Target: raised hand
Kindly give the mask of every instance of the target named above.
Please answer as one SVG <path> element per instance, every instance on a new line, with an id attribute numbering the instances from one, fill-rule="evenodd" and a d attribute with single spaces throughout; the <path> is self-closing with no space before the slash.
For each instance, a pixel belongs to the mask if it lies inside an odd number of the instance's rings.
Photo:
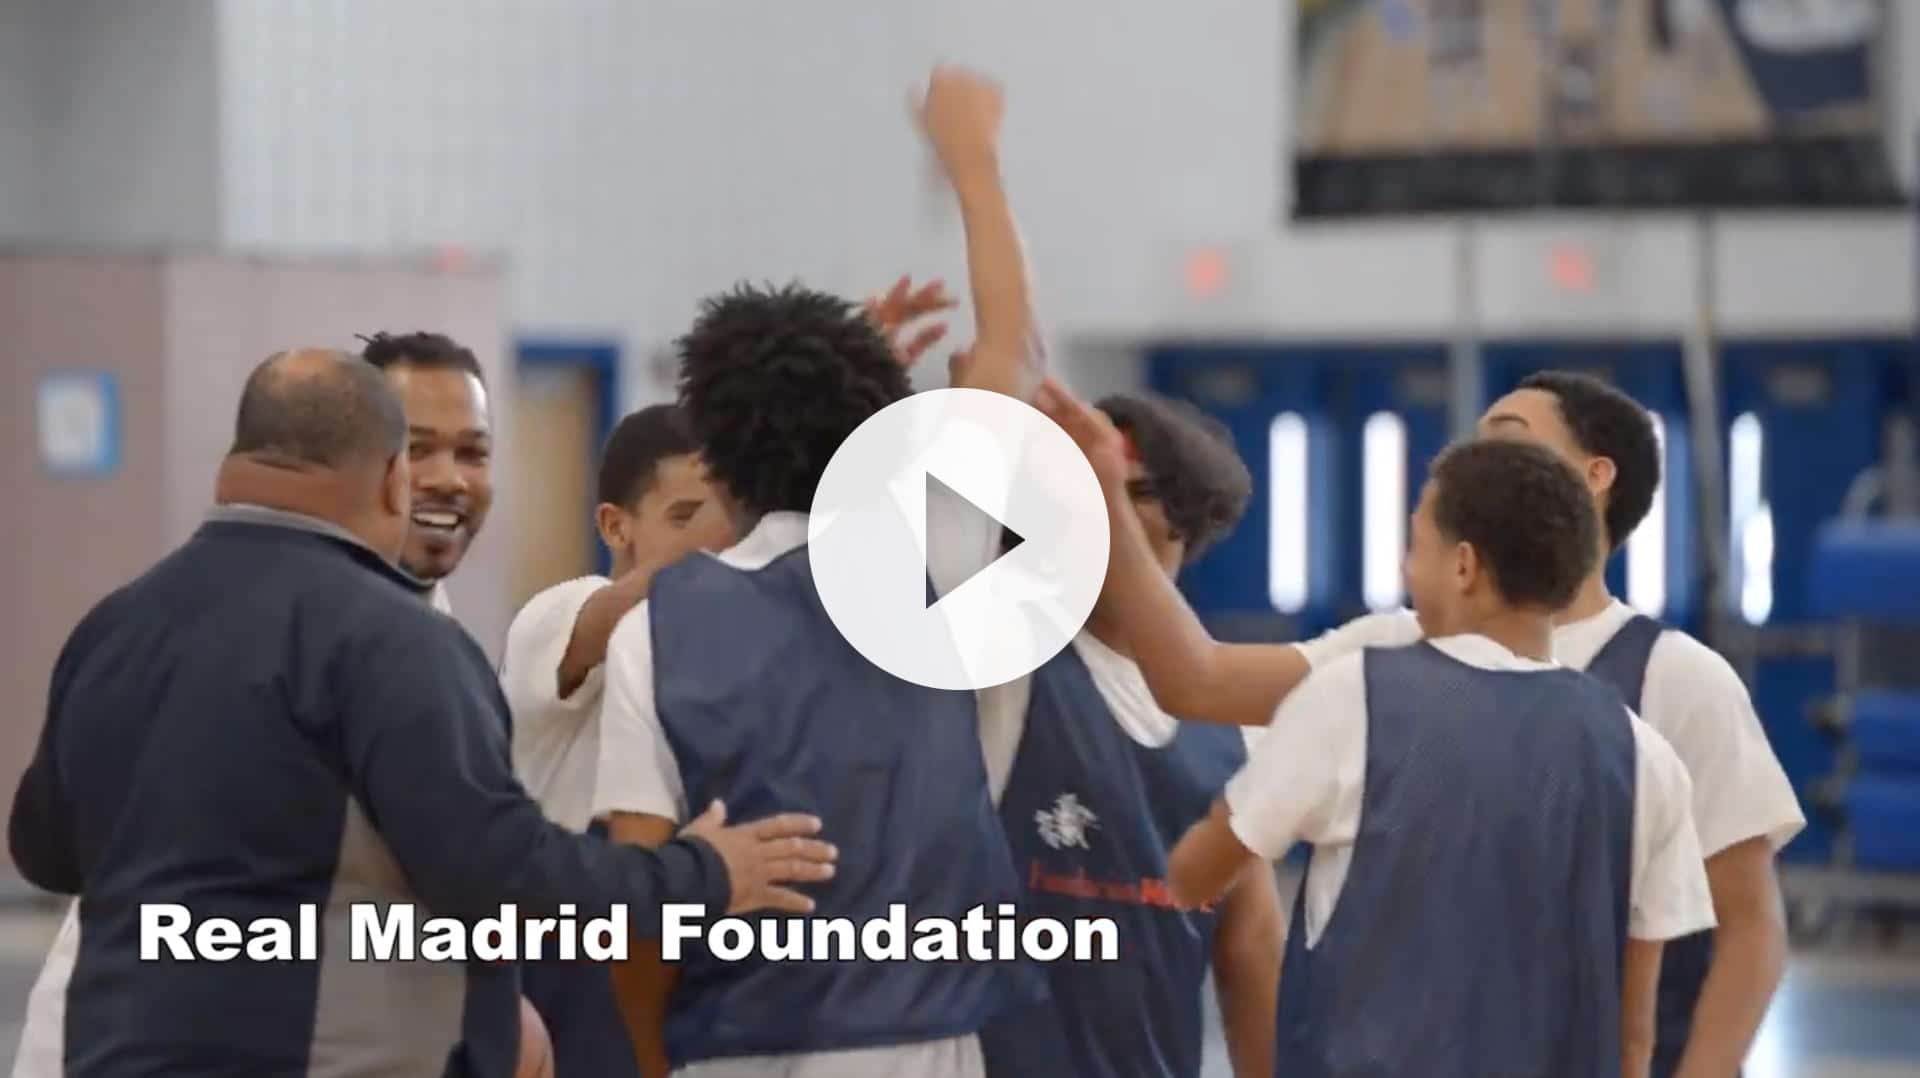
<path id="1" fill-rule="evenodd" d="M 916 104 L 917 119 L 949 176 L 980 166 L 997 167 L 999 133 L 1004 109 L 1003 96 L 998 86 L 978 73 L 950 64 L 934 68 L 924 98 Z"/>
<path id="2" fill-rule="evenodd" d="M 907 337 L 907 330 L 913 323 L 957 306 L 957 301 L 947 295 L 944 281 L 936 280 L 915 289 L 910 276 L 903 275 L 887 293 L 865 301 L 864 308 L 867 317 L 888 340 L 896 357 L 903 367 L 911 368 L 930 349 L 945 337 L 949 327 L 943 322 L 936 322 Z"/>
<path id="3" fill-rule="evenodd" d="M 831 844 L 807 837 L 819 833 L 822 821 L 810 815 L 798 813 L 783 814 L 732 827 L 726 826 L 726 807 L 717 799 L 702 815 L 684 828 L 681 834 L 701 838 L 716 850 L 728 870 L 730 885 L 729 915 L 766 909 L 803 914 L 814 911 L 813 899 L 781 884 L 825 881 L 833 877 L 837 851 Z"/>
<path id="4" fill-rule="evenodd" d="M 1043 382 L 1034 399 L 1034 406 L 1060 426 L 1085 454 L 1096 475 L 1103 484 L 1124 486 L 1128 472 L 1125 438 L 1105 413 L 1087 404 L 1072 394 L 1054 378 L 1049 377 Z"/>

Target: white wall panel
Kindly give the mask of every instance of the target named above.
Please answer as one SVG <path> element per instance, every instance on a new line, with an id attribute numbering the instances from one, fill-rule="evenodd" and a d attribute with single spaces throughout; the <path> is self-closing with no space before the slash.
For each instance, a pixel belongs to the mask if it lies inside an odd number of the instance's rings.
<path id="1" fill-rule="evenodd" d="M 222 25 L 226 237 L 238 245 L 302 250 L 385 249 L 455 244 L 503 251 L 512 258 L 515 306 L 526 328 L 618 331 L 641 353 L 685 327 L 698 297 L 741 278 L 797 278 L 844 291 L 876 287 L 901 270 L 959 275 L 963 240 L 945 198 L 928 198 L 923 153 L 905 118 L 905 93 L 941 55 L 983 65 L 1010 85 L 1006 168 L 1042 285 L 1049 326 L 1064 334 L 1110 321 L 1150 293 L 1154 253 L 1168 236 L 1257 235 L 1272 228 L 1279 200 L 1278 77 L 1282 5 L 1243 0 L 1131 6 L 1124 18 L 1093 0 L 1060 3 L 818 0 L 804 5 L 719 5 L 694 2 L 367 0 L 266 4 L 229 0 Z"/>
<path id="2" fill-rule="evenodd" d="M 0 238 L 17 239 L 35 236 L 40 208 L 39 139 L 41 126 L 38 115 L 41 100 L 37 43 L 42 40 L 38 5 L 26 3 L 0 3 Z"/>
<path id="3" fill-rule="evenodd" d="M 42 7 L 45 55 L 38 62 L 41 176 L 40 209 L 45 233 L 60 240 L 93 244 L 206 246 L 218 240 L 219 225 L 217 102 L 219 71 L 216 29 L 220 5 L 214 0 L 172 0 L 163 4 L 127 4 L 111 0 L 33 0 Z"/>
<path id="4" fill-rule="evenodd" d="M 929 196 L 923 151 L 903 120 L 905 92 L 937 57 L 978 63 L 1010 87 L 1005 166 L 1036 269 L 1046 324 L 1060 340 L 1151 333 L 1444 336 L 1460 322 L 1452 224 L 1444 220 L 1286 228 L 1290 5 L 1263 0 L 1193 0 L 1188 4 L 927 0 L 730 6 L 689 0 L 307 0 L 273 4 L 228 0 L 221 6 L 223 215 L 227 240 L 243 246 L 326 251 L 460 247 L 499 252 L 510 260 L 513 304 L 521 331 L 620 336 L 628 347 L 632 396 L 660 393 L 646 361 L 688 323 L 697 298 L 743 278 L 795 278 L 850 293 L 878 286 L 903 270 L 959 276 L 963 241 L 947 199 Z M 1474 284 L 1486 333 L 1675 333 L 1693 318 L 1696 254 L 1689 221 L 1672 216 L 1559 215 L 1483 222 Z M 1790 242 L 1731 238 L 1720 249 L 1747 261 L 1722 273 L 1721 299 L 1739 320 L 1765 313 L 1764 325 L 1909 312 L 1910 246 L 1818 223 Z M 1218 295 L 1189 297 L 1182 277 L 1186 256 L 1202 244 L 1223 251 L 1232 271 Z M 1594 272 L 1590 288 L 1560 288 L 1547 268 L 1561 249 L 1581 251 Z M 1900 54 L 1920 49 L 1920 21 L 1902 18 Z M 1898 124 L 1910 124 L 1915 101 L 1903 90 Z M 1795 266 L 1838 262 L 1839 273 L 1806 273 Z"/>
<path id="5" fill-rule="evenodd" d="M 1664 214 L 1551 214 L 1488 220 L 1475 229 L 1474 286 L 1480 332 L 1488 336 L 1522 336 L 1555 334 L 1677 337 L 1687 332 L 1698 318 L 1699 268 L 1694 221 L 1683 216 Z"/>
<path id="6" fill-rule="evenodd" d="M 219 0 L 170 0 L 166 3 L 129 4 L 108 0 L 12 0 L 0 5 L 0 238 L 91 245 L 211 245 L 219 231 L 217 99 L 219 68 L 216 34 Z"/>
<path id="7" fill-rule="evenodd" d="M 1724 333 L 1802 335 L 1822 333 L 1906 333 L 1914 331 L 1916 316 L 1916 221 L 1910 212 L 1727 215 L 1717 225 L 1718 315 Z"/>

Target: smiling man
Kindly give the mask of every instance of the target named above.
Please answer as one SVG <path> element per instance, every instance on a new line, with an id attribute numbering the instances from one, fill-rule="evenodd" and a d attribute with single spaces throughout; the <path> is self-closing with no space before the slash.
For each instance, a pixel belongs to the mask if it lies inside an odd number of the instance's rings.
<path id="1" fill-rule="evenodd" d="M 491 471 L 492 435 L 488 399 L 481 368 L 473 352 L 441 333 L 418 332 L 397 336 L 379 332 L 366 338 L 362 358 L 382 371 L 405 407 L 412 478 L 412 504 L 409 532 L 400 565 L 421 583 L 430 602 L 443 613 L 452 613 L 441 581 L 458 566 L 484 522 L 493 498 Z M 77 909 L 69 908 L 32 992 L 12 1078 L 34 1078 L 59 1073 L 66 987 L 79 948 Z"/>
<path id="2" fill-rule="evenodd" d="M 413 497 L 409 535 L 401 559 L 401 567 L 429 587 L 433 605 L 445 612 L 449 610 L 442 581 L 457 568 L 485 521 L 493 499 L 491 467 L 493 437 L 487 388 L 475 353 L 440 333 L 417 332 L 398 336 L 381 333 L 365 338 L 364 360 L 382 370 L 405 406 Z"/>

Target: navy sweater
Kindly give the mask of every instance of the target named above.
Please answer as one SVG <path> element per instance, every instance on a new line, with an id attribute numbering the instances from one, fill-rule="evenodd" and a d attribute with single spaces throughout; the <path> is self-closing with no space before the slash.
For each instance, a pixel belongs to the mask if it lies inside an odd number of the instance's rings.
<path id="1" fill-rule="evenodd" d="M 372 1073 L 475 1076 L 510 1075 L 517 1050 L 518 969 L 513 964 L 348 961 L 349 905 L 419 903 L 416 916 L 493 917 L 504 902 L 537 916 L 574 902 L 582 919 L 625 902 L 635 934 L 656 936 L 663 902 L 726 906 L 726 869 L 705 843 L 678 840 L 655 852 L 616 846 L 551 825 L 512 775 L 508 709 L 485 655 L 458 625 L 421 602 L 409 579 L 349 537 L 307 518 L 253 511 L 217 514 L 184 546 L 92 609 L 69 638 L 53 672 L 46 726 L 13 803 L 9 843 L 18 868 L 38 887 L 81 896 L 81 950 L 69 989 L 65 1037 L 68 1074 L 79 1077 L 164 1073 L 247 1076 Z M 317 960 L 140 960 L 141 905 L 181 903 L 195 918 L 299 920 L 302 905 L 315 906 L 322 940 Z"/>

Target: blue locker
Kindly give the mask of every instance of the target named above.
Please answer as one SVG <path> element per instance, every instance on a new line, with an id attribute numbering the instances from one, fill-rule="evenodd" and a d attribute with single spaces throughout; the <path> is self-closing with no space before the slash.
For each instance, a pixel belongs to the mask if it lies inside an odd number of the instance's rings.
<path id="1" fill-rule="evenodd" d="M 1696 569 L 1697 513 L 1691 464 L 1691 430 L 1685 390 L 1682 347 L 1679 343 L 1637 342 L 1526 341 L 1489 344 L 1484 349 L 1487 405 L 1515 389 L 1526 376 L 1542 370 L 1570 370 L 1599 377 L 1626 392 L 1660 417 L 1665 437 L 1662 504 L 1666 535 L 1664 547 L 1666 605 L 1658 614 L 1671 624 L 1693 629 L 1698 623 L 1700 583 Z M 1616 596 L 1628 596 L 1625 550 L 1611 558 L 1607 572 L 1608 587 Z"/>
<path id="2" fill-rule="evenodd" d="M 1406 518 L 1417 504 L 1430 464 L 1448 442 L 1450 385 L 1446 351 L 1437 346 L 1319 349 L 1302 357 L 1328 366 L 1330 373 L 1330 413 L 1335 436 L 1333 491 L 1330 501 L 1332 531 L 1345 538 L 1333 561 L 1332 591 L 1337 619 L 1344 620 L 1367 612 L 1366 560 L 1369 547 L 1381 540 L 1368 534 L 1365 502 L 1369 483 L 1366 433 L 1368 421 L 1381 412 L 1394 416 L 1404 449 L 1395 463 L 1375 467 L 1397 467 L 1404 492 L 1394 525 L 1401 538 L 1391 556 L 1392 593 L 1405 602 L 1399 569 L 1404 553 Z M 1388 476 L 1376 474 L 1371 481 L 1384 482 Z"/>
<path id="3" fill-rule="evenodd" d="M 1801 624 L 1813 616 L 1806 590 L 1806 570 L 1818 526 L 1839 512 L 1850 484 L 1880 459 L 1882 430 L 1893 396 L 1895 365 L 1902 351 L 1895 341 L 1733 342 L 1724 348 L 1726 418 L 1731 428 L 1744 415 L 1753 415 L 1761 432 L 1760 489 L 1772 519 L 1771 602 L 1759 624 Z M 1731 490 L 1740 467 L 1730 456 L 1728 476 Z M 1730 434 L 1729 454 L 1739 448 Z"/>
<path id="4" fill-rule="evenodd" d="M 1743 478 L 1755 465 L 1742 448 L 1757 430 L 1760 444 L 1757 485 L 1768 526 L 1733 523 L 1728 532 L 1736 553 L 1729 590 L 1735 615 L 1763 627 L 1802 628 L 1820 620 L 1809 590 L 1808 566 L 1817 529 L 1840 511 L 1850 485 L 1880 459 L 1882 430 L 1897 387 L 1897 366 L 1906 349 L 1905 342 L 1861 340 L 1730 342 L 1724 350 L 1730 512 L 1741 512 Z M 1803 795 L 1834 769 L 1834 751 L 1827 739 L 1807 723 L 1808 707 L 1835 690 L 1832 657 L 1763 652 L 1756 662 L 1752 687 L 1756 708 L 1790 779 Z M 1794 858 L 1822 858 L 1832 837 L 1823 821 L 1811 817 L 1807 834 L 1789 849 Z"/>
<path id="5" fill-rule="evenodd" d="M 1155 392 L 1188 401 L 1224 422 L 1253 478 L 1253 495 L 1240 528 L 1182 574 L 1181 589 L 1211 630 L 1223 638 L 1293 640 L 1317 633 L 1333 624 L 1326 586 L 1338 540 L 1317 524 L 1328 517 L 1326 502 L 1330 492 L 1331 432 L 1327 416 L 1327 371 L 1322 364 L 1291 361 L 1272 348 L 1255 346 L 1167 345 L 1148 351 L 1148 384 Z M 1274 601 L 1271 569 L 1275 525 L 1298 528 L 1300 522 L 1290 510 L 1285 521 L 1276 521 L 1274 429 L 1280 416 L 1295 416 L 1305 435 L 1306 490 L 1294 486 L 1278 492 L 1283 503 L 1305 504 L 1305 590 L 1298 609 L 1281 611 Z"/>
<path id="6" fill-rule="evenodd" d="M 1892 369 L 1890 409 L 1901 416 L 1920 429 L 1920 342 L 1906 342 L 1893 348 L 1890 359 Z M 1920 471 L 1920 444 L 1916 444 L 1907 464 L 1912 468 Z"/>

